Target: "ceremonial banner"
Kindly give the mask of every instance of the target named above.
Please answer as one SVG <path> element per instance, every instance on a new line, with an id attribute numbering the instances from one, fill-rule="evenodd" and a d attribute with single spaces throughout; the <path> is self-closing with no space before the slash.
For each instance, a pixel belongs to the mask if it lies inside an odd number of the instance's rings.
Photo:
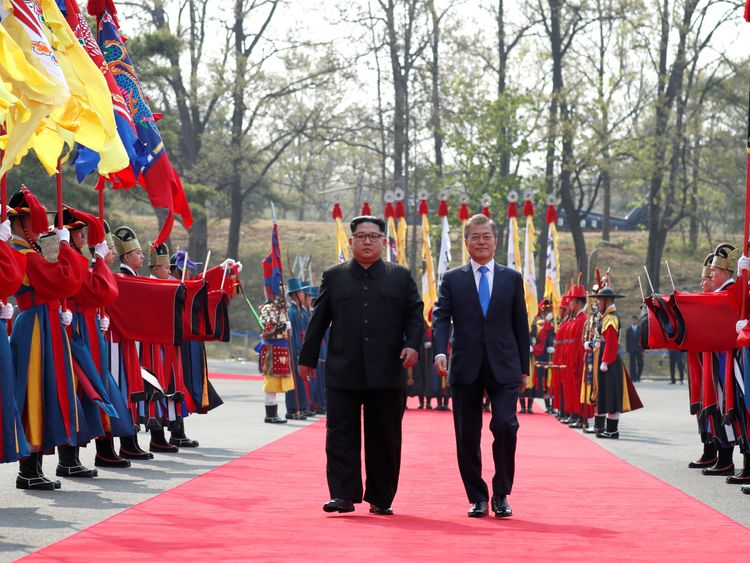
<path id="1" fill-rule="evenodd" d="M 441 242 L 438 263 L 438 277 L 441 278 L 444 273 L 450 268 L 451 252 L 450 229 L 448 219 L 448 209 L 446 199 L 441 199 L 438 209 L 438 216 L 441 217 Z"/>
<path id="2" fill-rule="evenodd" d="M 467 198 L 463 196 L 459 209 L 458 214 L 458 218 L 461 224 L 462 256 L 462 264 L 465 264 L 469 262 L 469 257 L 468 250 L 464 241 L 464 236 L 466 224 L 469 218 L 469 211 L 468 207 Z"/>
<path id="3" fill-rule="evenodd" d="M 172 229 L 175 213 L 181 216 L 186 229 L 192 225 L 192 216 L 182 187 L 181 180 L 169 161 L 155 118 L 144 95 L 133 64 L 120 34 L 112 0 L 94 2 L 89 0 L 89 13 L 96 16 L 98 21 L 98 40 L 99 46 L 132 115 L 138 137 L 146 150 L 145 165 L 138 171 L 139 181 L 143 184 L 154 207 L 168 209 L 168 215 L 154 244 L 161 244 L 167 239 Z"/>
<path id="4" fill-rule="evenodd" d="M 437 291 L 432 257 L 431 253 L 430 234 L 430 228 L 428 218 L 428 208 L 426 199 L 422 199 L 419 204 L 418 214 L 422 216 L 422 250 L 421 252 L 423 264 L 422 287 L 423 311 L 424 320 L 429 328 L 432 322 L 432 310 L 434 305 L 437 300 Z"/>
<path id="5" fill-rule="evenodd" d="M 406 254 L 407 223 L 405 216 L 405 207 L 402 199 L 397 199 L 394 208 L 394 213 L 397 220 L 397 232 L 396 236 L 397 248 L 397 262 L 403 266 L 408 267 L 408 260 Z"/>
<path id="6" fill-rule="evenodd" d="M 530 200 L 526 200 L 523 209 L 523 213 L 526 219 L 523 272 L 525 291 L 525 297 L 529 326 L 530 329 L 533 324 L 538 310 L 538 303 L 535 266 L 534 251 L 535 231 L 534 233 L 533 219 L 534 211 L 533 204 Z"/>
<path id="7" fill-rule="evenodd" d="M 274 296 L 280 295 L 283 283 L 281 255 L 277 226 L 274 222 L 272 233 L 272 246 L 271 250 L 267 256 L 263 261 L 263 266 L 264 284 L 270 288 Z"/>
<path id="8" fill-rule="evenodd" d="M 349 259 L 348 246 L 348 240 L 342 222 L 342 212 L 339 204 L 335 202 L 332 213 L 332 217 L 336 222 L 336 253 L 338 262 L 343 262 Z"/>
<path id="9" fill-rule="evenodd" d="M 386 223 L 386 245 L 385 262 L 397 262 L 398 244 L 397 237 L 397 233 L 394 220 L 395 210 L 392 202 L 393 196 L 390 192 L 386 194 L 386 203 L 384 211 L 384 215 Z"/>
<path id="10" fill-rule="evenodd" d="M 507 259 L 507 266 L 521 273 L 522 271 L 519 236 L 517 219 L 518 215 L 518 211 L 516 201 L 511 194 L 508 207 L 509 229 L 508 236 Z"/>
<path id="11" fill-rule="evenodd" d="M 548 205 L 545 219 L 548 224 L 548 232 L 546 261 L 545 284 L 544 297 L 552 303 L 555 326 L 559 318 L 559 314 L 561 299 L 561 293 L 559 275 L 559 268 L 558 234 L 556 229 L 557 215 L 554 205 Z"/>

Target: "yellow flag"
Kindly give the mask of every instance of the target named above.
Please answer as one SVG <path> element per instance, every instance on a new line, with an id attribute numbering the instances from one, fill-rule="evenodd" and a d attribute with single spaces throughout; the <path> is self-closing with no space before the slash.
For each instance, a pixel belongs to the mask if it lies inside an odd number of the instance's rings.
<path id="1" fill-rule="evenodd" d="M 42 11 L 49 38 L 55 50 L 55 55 L 60 65 L 72 95 L 80 105 L 81 111 L 77 119 L 80 125 L 74 135 L 75 141 L 100 154 L 98 169 L 103 176 L 125 169 L 129 164 L 128 155 L 117 132 L 110 90 L 103 75 L 76 37 L 54 0 L 41 0 Z"/>
<path id="2" fill-rule="evenodd" d="M 422 254 L 423 266 L 422 285 L 423 313 L 424 319 L 427 326 L 431 326 L 431 313 L 437 298 L 437 293 L 433 262 L 431 253 L 430 234 L 430 228 L 427 214 L 422 214 Z"/>
<path id="3" fill-rule="evenodd" d="M 348 239 L 344 230 L 341 218 L 336 218 L 336 230 L 337 252 L 337 258 L 339 262 L 343 262 L 349 259 L 348 244 Z"/>
<path id="4" fill-rule="evenodd" d="M 399 217 L 397 223 L 397 261 L 401 266 L 407 266 L 408 262 L 406 254 L 407 223 L 405 217 Z"/>
<path id="5" fill-rule="evenodd" d="M 538 312 L 538 305 L 535 264 L 534 255 L 534 242 L 535 236 L 532 215 L 526 215 L 526 222 L 523 271 L 525 291 L 525 297 L 529 327 L 530 329 Z"/>
<path id="6" fill-rule="evenodd" d="M 6 135 L 2 142 L 5 153 L 0 170 L 0 177 L 21 160 L 27 152 L 30 139 L 41 122 L 56 107 L 65 101 L 56 84 L 28 62 L 21 47 L 15 42 L 4 26 L 6 18 L 3 18 L 3 25 L 0 25 L 0 78 L 9 94 L 18 100 L 18 103 L 12 103 L 5 109 Z"/>

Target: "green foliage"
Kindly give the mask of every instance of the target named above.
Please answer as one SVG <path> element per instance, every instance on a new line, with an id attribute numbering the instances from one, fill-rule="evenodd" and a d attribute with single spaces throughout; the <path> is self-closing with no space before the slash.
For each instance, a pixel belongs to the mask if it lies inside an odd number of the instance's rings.
<path id="1" fill-rule="evenodd" d="M 523 182 L 522 177 L 511 168 L 508 174 L 503 174 L 502 165 L 504 158 L 514 163 L 524 159 L 532 150 L 529 134 L 525 129 L 521 116 L 524 107 L 532 102 L 528 97 L 514 92 L 501 93 L 494 99 L 486 99 L 477 92 L 475 85 L 459 78 L 453 85 L 453 93 L 459 104 L 451 118 L 450 131 L 447 136 L 447 144 L 455 153 L 455 166 L 459 171 L 462 185 L 472 201 L 478 201 L 484 193 L 490 194 L 495 202 L 503 200 L 509 191 L 521 189 Z"/>

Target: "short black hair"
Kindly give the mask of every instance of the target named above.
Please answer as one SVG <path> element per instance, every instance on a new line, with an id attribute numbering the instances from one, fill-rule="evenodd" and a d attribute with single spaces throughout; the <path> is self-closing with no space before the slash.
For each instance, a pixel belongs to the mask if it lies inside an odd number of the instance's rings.
<path id="1" fill-rule="evenodd" d="M 374 216 L 364 215 L 356 217 L 351 221 L 350 226 L 350 230 L 352 234 L 356 231 L 357 227 L 359 224 L 368 222 L 377 225 L 381 233 L 385 233 L 385 222 L 382 218 Z"/>

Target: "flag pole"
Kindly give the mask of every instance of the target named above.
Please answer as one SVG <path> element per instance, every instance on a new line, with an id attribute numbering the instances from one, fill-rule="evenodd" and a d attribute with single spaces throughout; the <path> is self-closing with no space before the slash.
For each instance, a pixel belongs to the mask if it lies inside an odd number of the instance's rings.
<path id="1" fill-rule="evenodd" d="M 747 144 L 746 186 L 745 214 L 744 223 L 744 232 L 743 255 L 747 256 L 749 251 L 748 247 L 750 236 L 750 91 L 748 97 L 748 121 Z M 746 313 L 747 290 L 748 278 L 748 270 L 742 270 L 742 286 L 743 288 L 741 302 L 740 319 L 746 319 Z"/>
<path id="2" fill-rule="evenodd" d="M 2 178 L 0 178 L 0 212 L 2 223 L 7 219 L 7 174 L 3 174 Z M 0 149 L 0 163 L 4 162 L 5 154 L 5 150 Z M 0 134 L 5 136 L 6 132 L 5 124 L 0 127 Z"/>

